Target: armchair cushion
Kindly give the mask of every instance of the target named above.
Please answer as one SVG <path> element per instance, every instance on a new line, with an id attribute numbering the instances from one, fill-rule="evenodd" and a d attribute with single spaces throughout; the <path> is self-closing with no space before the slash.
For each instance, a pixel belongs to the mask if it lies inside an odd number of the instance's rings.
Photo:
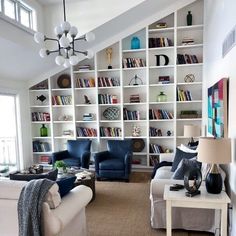
<path id="1" fill-rule="evenodd" d="M 67 166 L 81 166 L 80 159 L 78 158 L 65 158 L 67 159 L 63 159 L 63 160 Z"/>
<path id="2" fill-rule="evenodd" d="M 101 161 L 99 164 L 99 168 L 102 170 L 124 170 L 124 161 L 123 161 L 119 159 L 109 159 L 107 160 Z"/>

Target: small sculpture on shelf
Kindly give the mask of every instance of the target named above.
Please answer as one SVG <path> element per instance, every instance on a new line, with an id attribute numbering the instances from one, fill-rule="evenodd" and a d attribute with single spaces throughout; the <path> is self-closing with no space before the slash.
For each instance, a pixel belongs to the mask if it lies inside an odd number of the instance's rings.
<path id="1" fill-rule="evenodd" d="M 192 24 L 192 16 L 191 11 L 188 11 L 188 13 L 186 17 L 187 25 L 187 26 L 191 26 Z"/>
<path id="2" fill-rule="evenodd" d="M 58 121 L 72 121 L 73 119 L 74 118 L 70 115 L 61 115 L 58 117 Z"/>
<path id="3" fill-rule="evenodd" d="M 163 54 L 154 55 L 156 56 L 156 66 L 165 66 L 169 64 L 169 57 L 167 55 Z M 161 57 L 165 58 L 164 59 L 164 63 L 161 62 Z"/>
<path id="4" fill-rule="evenodd" d="M 132 136 L 135 137 L 139 137 L 141 134 L 141 130 L 140 126 L 134 125 L 136 126 L 133 126 Z"/>
<path id="5" fill-rule="evenodd" d="M 85 103 L 86 104 L 91 104 L 90 99 L 89 101 L 88 96 L 84 95 Z"/>
<path id="6" fill-rule="evenodd" d="M 130 80 L 129 85 L 135 85 L 135 86 L 139 85 L 143 85 L 143 82 L 141 78 L 137 76 L 137 74 L 135 74 L 135 76 Z"/>
<path id="7" fill-rule="evenodd" d="M 158 129 L 157 134 L 157 136 L 162 136 L 162 132 L 161 129 Z"/>
<path id="8" fill-rule="evenodd" d="M 112 53 L 113 49 L 112 48 L 108 48 L 107 47 L 106 52 L 108 63 L 108 69 L 112 69 L 111 60 L 112 62 Z"/>
<path id="9" fill-rule="evenodd" d="M 186 83 L 189 82 L 194 82 L 195 81 L 195 77 L 194 74 L 187 74 L 184 79 L 184 80 Z"/>
<path id="10" fill-rule="evenodd" d="M 42 127 L 40 129 L 40 136 L 43 137 L 47 137 L 48 135 L 48 131 L 46 126 L 44 125 L 46 124 L 42 124 Z"/>
<path id="11" fill-rule="evenodd" d="M 140 49 L 140 39 L 136 36 L 134 36 L 131 40 L 131 49 Z"/>
<path id="12" fill-rule="evenodd" d="M 167 132 L 167 136 L 171 136 L 172 134 L 172 133 L 169 129 Z"/>
<path id="13" fill-rule="evenodd" d="M 42 104 L 46 99 L 46 98 L 43 94 L 41 95 L 36 97 L 37 100 L 41 101 Z"/>

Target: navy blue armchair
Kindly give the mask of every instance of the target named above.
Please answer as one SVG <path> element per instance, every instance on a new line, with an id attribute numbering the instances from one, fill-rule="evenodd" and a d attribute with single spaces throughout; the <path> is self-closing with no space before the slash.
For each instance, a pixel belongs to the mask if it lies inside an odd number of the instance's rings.
<path id="1" fill-rule="evenodd" d="M 132 140 L 108 140 L 107 145 L 108 150 L 102 152 L 96 153 L 94 157 L 95 161 L 95 166 L 96 176 L 98 180 L 103 178 L 108 179 L 123 179 L 127 181 L 128 183 L 131 171 L 132 155 L 133 155 L 132 148 Z"/>
<path id="2" fill-rule="evenodd" d="M 90 156 L 91 140 L 68 140 L 67 143 L 67 150 L 63 151 L 56 152 L 52 154 L 52 164 L 59 160 L 63 160 L 67 166 L 75 166 L 84 168 L 89 169 Z"/>

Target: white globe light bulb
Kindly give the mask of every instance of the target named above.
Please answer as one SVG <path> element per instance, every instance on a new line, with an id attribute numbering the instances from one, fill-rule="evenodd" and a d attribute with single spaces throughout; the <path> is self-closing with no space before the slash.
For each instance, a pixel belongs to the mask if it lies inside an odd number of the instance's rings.
<path id="1" fill-rule="evenodd" d="M 44 42 L 45 37 L 44 34 L 40 33 L 42 32 L 37 32 L 34 34 L 34 38 L 35 42 L 40 44 Z"/>
<path id="2" fill-rule="evenodd" d="M 65 21 L 62 23 L 61 22 L 61 27 L 64 32 L 69 32 L 69 31 L 71 27 L 69 22 Z"/>
<path id="3" fill-rule="evenodd" d="M 63 64 L 65 68 L 68 68 L 70 66 L 70 62 L 69 59 L 65 59 L 65 60 L 64 64 Z"/>
<path id="4" fill-rule="evenodd" d="M 63 30 L 62 30 L 61 26 L 57 26 L 54 28 L 54 32 L 58 37 L 58 35 L 62 35 L 63 34 Z"/>
<path id="5" fill-rule="evenodd" d="M 63 56 L 59 55 L 55 58 L 55 60 L 56 64 L 60 66 L 62 66 L 65 62 L 65 58 Z"/>
<path id="6" fill-rule="evenodd" d="M 42 48 L 41 50 L 40 48 L 39 54 L 42 58 L 46 57 L 48 55 L 47 50 L 46 48 Z"/>
<path id="7" fill-rule="evenodd" d="M 79 60 L 78 56 L 77 55 L 74 55 L 70 56 L 70 57 L 69 61 L 71 65 L 75 65 L 78 64 Z"/>
<path id="8" fill-rule="evenodd" d="M 93 34 L 95 33 L 90 32 L 86 33 L 85 37 L 86 41 L 90 42 L 94 40 L 95 40 L 95 35 Z"/>
<path id="9" fill-rule="evenodd" d="M 70 45 L 70 41 L 69 38 L 65 37 L 67 36 L 62 36 L 59 41 L 61 47 L 66 48 Z"/>
<path id="10" fill-rule="evenodd" d="M 88 50 L 87 53 L 86 58 L 91 59 L 93 58 L 94 54 L 94 52 L 90 50 Z"/>
<path id="11" fill-rule="evenodd" d="M 73 25 L 70 29 L 69 33 L 72 37 L 76 37 L 76 36 L 78 33 L 78 31 L 76 27 L 74 26 Z"/>

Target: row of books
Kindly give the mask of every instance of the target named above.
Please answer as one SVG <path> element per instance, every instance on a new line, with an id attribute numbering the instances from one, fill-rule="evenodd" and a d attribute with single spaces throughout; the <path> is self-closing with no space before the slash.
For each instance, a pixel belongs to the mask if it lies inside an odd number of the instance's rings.
<path id="1" fill-rule="evenodd" d="M 177 54 L 177 58 L 178 64 L 190 64 L 199 63 L 198 59 L 196 55 L 184 54 L 186 55 L 181 54 Z"/>
<path id="2" fill-rule="evenodd" d="M 126 108 L 123 109 L 123 114 L 124 120 L 140 120 L 140 111 L 131 111 Z"/>
<path id="3" fill-rule="evenodd" d="M 181 90 L 178 88 L 177 89 L 177 101 L 192 101 L 192 96 L 190 91 L 186 90 L 187 91 Z"/>
<path id="4" fill-rule="evenodd" d="M 84 88 L 95 87 L 95 79 L 93 78 L 78 78 L 76 81 L 76 87 L 79 88 Z"/>
<path id="5" fill-rule="evenodd" d="M 150 143 L 150 153 L 164 153 L 164 149 L 161 145 L 155 144 Z"/>
<path id="6" fill-rule="evenodd" d="M 97 135 L 97 130 L 93 128 L 80 127 L 76 127 L 77 136 L 80 137 L 96 137 Z"/>
<path id="7" fill-rule="evenodd" d="M 33 142 L 33 152 L 49 152 L 51 150 L 50 145 L 48 142 L 45 142 L 36 140 L 34 141 Z"/>
<path id="8" fill-rule="evenodd" d="M 124 58 L 123 61 L 123 68 L 127 68 L 140 67 L 145 67 L 145 60 L 141 58 Z"/>
<path id="9" fill-rule="evenodd" d="M 140 98 L 139 94 L 132 94 L 134 95 L 130 95 L 130 103 L 140 103 Z"/>
<path id="10" fill-rule="evenodd" d="M 171 40 L 169 38 L 165 37 L 160 37 L 156 38 L 149 38 L 149 48 L 164 47 L 174 46 L 173 45 L 173 44 Z"/>
<path id="11" fill-rule="evenodd" d="M 57 96 L 52 96 L 52 105 L 72 105 L 72 96 L 70 95 L 55 95 Z"/>
<path id="12" fill-rule="evenodd" d="M 120 137 L 122 136 L 122 132 L 121 128 L 117 127 L 100 127 L 100 136 L 103 137 Z"/>
<path id="13" fill-rule="evenodd" d="M 112 77 L 98 77 L 98 86 L 101 87 L 107 87 L 120 86 L 120 82 L 118 78 Z"/>
<path id="14" fill-rule="evenodd" d="M 50 113 L 46 112 L 32 112 L 32 121 L 50 121 Z"/>
<path id="15" fill-rule="evenodd" d="M 162 136 L 162 133 L 161 129 L 159 129 L 155 127 L 149 127 L 149 136 L 151 137 Z"/>
<path id="16" fill-rule="evenodd" d="M 103 94 L 98 94 L 98 100 L 99 104 L 114 104 L 118 103 L 118 100 L 117 95 Z"/>
<path id="17" fill-rule="evenodd" d="M 156 166 L 159 162 L 159 156 L 150 156 L 150 165 L 152 166 Z"/>
<path id="18" fill-rule="evenodd" d="M 150 120 L 161 119 L 173 119 L 174 117 L 172 113 L 166 110 L 160 109 L 156 110 L 152 109 L 149 109 L 149 118 Z"/>

